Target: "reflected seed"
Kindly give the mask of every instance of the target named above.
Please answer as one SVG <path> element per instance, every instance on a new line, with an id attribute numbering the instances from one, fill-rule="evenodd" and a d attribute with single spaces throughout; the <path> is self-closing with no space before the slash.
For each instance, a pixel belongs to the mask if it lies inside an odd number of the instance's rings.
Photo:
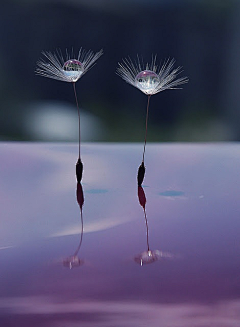
<path id="1" fill-rule="evenodd" d="M 63 265 L 64 266 L 68 268 L 71 269 L 81 266 L 84 263 L 82 259 L 81 261 L 77 256 L 73 255 L 75 256 L 71 256 L 65 259 L 64 258 Z"/>
<path id="2" fill-rule="evenodd" d="M 159 260 L 158 250 L 154 251 L 148 250 L 149 251 L 144 251 L 144 252 L 135 257 L 135 259 L 134 259 L 136 263 L 140 264 L 140 266 L 141 266 L 152 263 Z"/>
<path id="3" fill-rule="evenodd" d="M 142 91 L 147 94 L 151 94 L 155 88 L 159 85 L 160 79 L 159 81 L 159 76 L 154 72 L 149 70 L 145 70 L 143 71 L 142 71 L 136 76 L 135 81 L 135 85 Z"/>
<path id="4" fill-rule="evenodd" d="M 63 66 L 64 74 L 69 78 L 71 78 L 72 82 L 76 82 L 82 74 L 84 70 L 84 68 L 81 62 L 75 59 L 71 59 L 67 61 L 66 61 Z"/>

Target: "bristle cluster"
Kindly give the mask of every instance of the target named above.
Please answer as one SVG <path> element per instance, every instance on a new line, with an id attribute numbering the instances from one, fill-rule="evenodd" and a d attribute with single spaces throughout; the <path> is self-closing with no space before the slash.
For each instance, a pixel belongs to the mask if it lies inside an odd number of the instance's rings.
<path id="1" fill-rule="evenodd" d="M 47 52 L 42 52 L 45 58 L 38 61 L 37 64 L 36 74 L 45 77 L 62 81 L 69 82 L 75 82 L 92 67 L 98 58 L 103 54 L 103 49 L 96 53 L 93 53 L 91 50 L 87 51 L 80 48 L 76 59 L 73 51 L 69 54 L 66 49 L 66 56 L 65 61 L 60 50 L 55 53 Z M 64 64 L 71 59 L 81 62 L 82 67 L 81 71 L 77 69 L 77 74 L 69 74 L 64 68 Z"/>
<path id="2" fill-rule="evenodd" d="M 122 63 L 118 63 L 119 67 L 117 69 L 116 73 L 121 77 L 128 83 L 138 88 L 144 93 L 148 95 L 152 95 L 167 89 L 176 89 L 180 85 L 184 84 L 188 82 L 188 77 L 176 78 L 182 72 L 180 67 L 174 68 L 174 63 L 175 63 L 174 59 L 170 60 L 169 59 L 164 62 L 162 66 L 156 65 L 156 56 L 154 56 L 151 63 L 146 63 L 145 65 L 141 63 L 139 57 L 136 58 L 138 59 L 134 62 L 129 58 L 124 59 Z M 147 89 L 141 86 L 135 78 L 142 72 L 148 72 L 156 74 L 158 77 L 158 82 L 152 87 Z"/>

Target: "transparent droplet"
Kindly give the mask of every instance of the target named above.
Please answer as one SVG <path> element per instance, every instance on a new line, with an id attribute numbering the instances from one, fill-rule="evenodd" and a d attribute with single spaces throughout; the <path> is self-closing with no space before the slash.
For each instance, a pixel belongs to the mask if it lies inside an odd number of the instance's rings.
<path id="1" fill-rule="evenodd" d="M 66 61 L 63 66 L 63 70 L 66 77 L 67 77 L 73 82 L 75 82 L 79 79 L 83 72 L 84 68 L 81 62 L 75 59 L 69 59 L 71 60 Z"/>
<path id="2" fill-rule="evenodd" d="M 143 92 L 147 94 L 153 94 L 151 93 L 155 90 L 159 83 L 160 82 L 159 77 L 155 72 L 149 70 L 145 70 L 143 71 L 142 71 L 136 76 L 135 81 L 135 85 Z"/>

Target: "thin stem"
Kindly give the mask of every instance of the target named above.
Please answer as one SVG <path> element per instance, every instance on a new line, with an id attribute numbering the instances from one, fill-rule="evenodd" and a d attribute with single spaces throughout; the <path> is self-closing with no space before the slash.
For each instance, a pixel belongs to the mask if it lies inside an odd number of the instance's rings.
<path id="1" fill-rule="evenodd" d="M 74 255 L 75 256 L 77 255 L 81 247 L 83 236 L 83 217 L 82 208 L 80 209 L 81 219 L 81 230 L 80 241 L 78 247 L 75 252 Z"/>
<path id="2" fill-rule="evenodd" d="M 147 233 L 146 231 L 147 239 L 147 246 L 148 252 L 150 250 L 149 243 L 149 233 L 148 222 L 145 209 L 144 207 L 144 213 L 146 226 Z"/>
<path id="3" fill-rule="evenodd" d="M 149 104 L 151 95 L 148 95 L 147 107 L 146 118 L 146 125 L 145 136 L 144 147 L 143 154 L 143 158 L 142 162 L 144 163 L 145 152 L 146 144 L 147 136 L 148 120 Z"/>
<path id="4" fill-rule="evenodd" d="M 80 154 L 80 143 L 81 139 L 80 130 L 80 111 L 78 102 L 77 95 L 76 91 L 75 82 L 71 83 L 73 84 L 74 93 L 77 107 L 78 111 L 78 122 L 79 138 L 79 158 L 81 161 Z"/>

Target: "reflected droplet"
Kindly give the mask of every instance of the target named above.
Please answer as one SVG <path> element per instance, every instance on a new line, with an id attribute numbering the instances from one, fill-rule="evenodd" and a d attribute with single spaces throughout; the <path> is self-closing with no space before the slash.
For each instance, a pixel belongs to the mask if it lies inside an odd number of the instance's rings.
<path id="1" fill-rule="evenodd" d="M 158 254 L 157 256 L 157 251 L 153 251 L 149 250 L 150 251 L 145 251 L 134 258 L 135 262 L 136 262 L 142 266 L 146 264 L 149 264 L 154 262 L 158 260 L 159 258 Z"/>
<path id="2" fill-rule="evenodd" d="M 63 68 L 65 76 L 66 76 L 72 80 L 72 82 L 75 82 L 79 79 L 82 74 L 84 70 L 84 68 L 81 62 L 75 59 L 70 59 L 64 63 Z"/>
<path id="3" fill-rule="evenodd" d="M 167 259 L 173 258 L 173 256 L 172 254 L 167 252 L 163 252 L 159 250 L 152 250 L 154 251 L 149 250 L 143 252 L 134 258 L 135 262 L 141 265 L 142 266 L 146 264 L 149 264 L 164 258 Z"/>
<path id="4" fill-rule="evenodd" d="M 74 256 L 71 256 L 67 258 L 63 261 L 63 265 L 68 268 L 71 269 L 77 267 L 78 267 L 84 263 L 84 261 L 79 259 L 77 255 L 72 255 Z"/>
<path id="5" fill-rule="evenodd" d="M 135 81 L 135 85 L 142 91 L 147 94 L 152 94 L 152 93 L 156 88 L 159 84 L 160 80 L 159 81 L 159 76 L 154 72 L 149 70 L 146 70 L 142 71 L 136 76 Z"/>

